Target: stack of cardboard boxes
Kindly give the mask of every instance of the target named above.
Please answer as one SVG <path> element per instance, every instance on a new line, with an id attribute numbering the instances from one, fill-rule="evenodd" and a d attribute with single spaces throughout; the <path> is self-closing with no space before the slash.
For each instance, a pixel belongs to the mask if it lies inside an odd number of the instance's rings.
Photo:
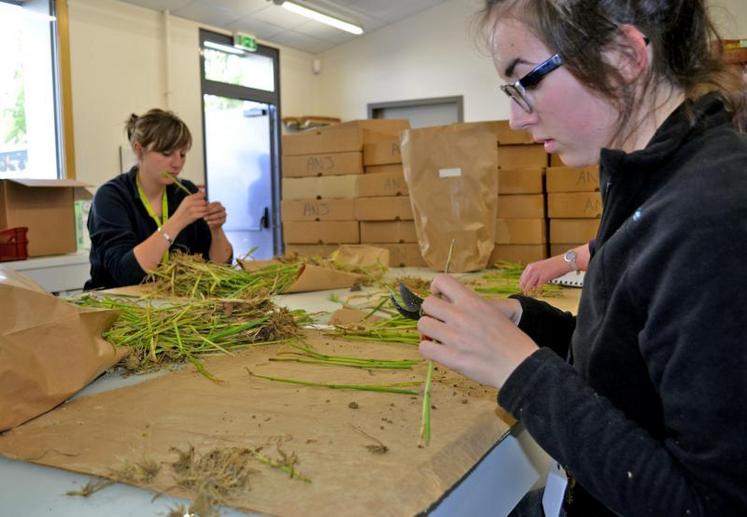
<path id="1" fill-rule="evenodd" d="M 495 247 L 490 262 L 494 263 L 500 260 L 525 263 L 547 258 L 547 239 L 544 180 L 548 157 L 542 145 L 533 143 L 532 135 L 527 132 L 510 130 L 507 121 L 498 121 L 493 123 L 497 137 L 498 149 L 498 188 L 499 192 Z"/>
<path id="2" fill-rule="evenodd" d="M 364 147 L 381 143 L 385 147 L 393 142 L 399 143 L 399 132 L 410 127 L 407 120 L 359 120 L 335 125 L 316 130 L 283 136 L 281 219 L 283 223 L 284 240 L 286 253 L 297 253 L 303 255 L 327 255 L 341 244 L 353 244 L 361 242 L 357 200 L 359 188 L 358 183 L 364 176 Z M 367 213 L 365 204 L 359 208 L 363 214 Z M 409 198 L 401 198 L 406 200 L 409 209 Z"/>
<path id="3" fill-rule="evenodd" d="M 360 222 L 361 242 L 388 249 L 390 253 L 390 264 L 395 267 L 412 266 L 426 266 L 420 253 L 408 188 L 404 175 L 399 139 L 393 139 L 365 145 L 363 155 L 365 174 L 359 178 L 357 185 L 356 216 Z"/>
<path id="4" fill-rule="evenodd" d="M 361 120 L 336 125 L 318 130 L 283 136 L 282 197 L 281 211 L 286 252 L 304 255 L 327 255 L 341 244 L 365 243 L 389 249 L 392 266 L 425 266 L 419 249 L 407 184 L 404 178 L 400 148 L 400 133 L 410 125 L 406 120 Z M 490 263 L 502 260 L 525 263 L 536 261 L 588 242 L 596 233 L 602 211 L 597 168 L 564 168 L 556 156 L 550 160 L 543 146 L 535 143 L 528 132 L 510 130 L 507 120 L 490 123 L 497 136 L 499 193 L 495 246 Z"/>
<path id="5" fill-rule="evenodd" d="M 556 255 L 583 244 L 594 238 L 598 228 L 602 210 L 601 195 L 599 191 L 599 178 L 598 167 L 573 168 L 557 166 L 547 168 L 547 184 L 550 249 L 551 255 Z"/>

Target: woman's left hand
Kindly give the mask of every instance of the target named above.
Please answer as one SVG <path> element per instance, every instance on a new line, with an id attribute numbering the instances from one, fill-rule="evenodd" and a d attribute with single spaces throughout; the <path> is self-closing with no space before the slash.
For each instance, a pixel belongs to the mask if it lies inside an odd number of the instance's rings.
<path id="1" fill-rule="evenodd" d="M 211 230 L 215 230 L 221 228 L 226 221 L 227 215 L 226 210 L 219 201 L 209 202 L 207 206 L 207 213 L 204 219 Z"/>
<path id="2" fill-rule="evenodd" d="M 517 327 L 498 305 L 482 298 L 447 274 L 437 275 L 431 285 L 432 295 L 426 298 L 422 306 L 424 314 L 418 322 L 418 330 L 433 341 L 426 339 L 420 342 L 420 351 L 423 356 L 438 362 L 473 379 L 478 382 L 500 388 L 518 365 L 538 348 L 534 341 Z M 519 303 L 514 300 L 507 300 L 506 303 Z"/>

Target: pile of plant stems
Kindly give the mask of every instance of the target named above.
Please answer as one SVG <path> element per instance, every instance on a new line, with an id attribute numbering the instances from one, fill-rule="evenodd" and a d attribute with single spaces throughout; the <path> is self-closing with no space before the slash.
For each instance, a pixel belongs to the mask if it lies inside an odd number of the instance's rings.
<path id="1" fill-rule="evenodd" d="M 358 341 L 370 341 L 392 343 L 402 343 L 412 345 L 418 345 L 420 341 L 420 335 L 417 329 L 417 321 L 410 319 L 396 313 L 387 319 L 368 319 L 356 323 L 336 326 L 331 332 L 332 334 L 342 338 Z"/>
<path id="2" fill-rule="evenodd" d="M 190 362 L 206 377 L 214 379 L 205 369 L 199 357 L 206 354 L 229 354 L 233 351 L 257 344 L 279 342 L 295 336 L 299 333 L 298 320 L 303 320 L 306 314 L 301 311 L 293 312 L 276 306 L 267 298 L 256 298 L 252 300 L 198 300 L 157 304 L 147 299 L 120 299 L 87 295 L 75 301 L 81 306 L 114 309 L 119 311 L 119 317 L 102 336 L 116 347 L 129 347 L 129 354 L 123 366 L 132 372 L 141 373 L 157 369 L 169 364 Z"/>
<path id="3" fill-rule="evenodd" d="M 227 265 L 206 261 L 202 256 L 174 253 L 146 278 L 146 282 L 152 282 L 158 294 L 196 299 L 212 298 L 233 299 L 253 298 L 259 296 L 269 296 L 282 292 L 294 282 L 300 273 L 302 263 L 273 263 L 253 271 L 246 271 Z"/>

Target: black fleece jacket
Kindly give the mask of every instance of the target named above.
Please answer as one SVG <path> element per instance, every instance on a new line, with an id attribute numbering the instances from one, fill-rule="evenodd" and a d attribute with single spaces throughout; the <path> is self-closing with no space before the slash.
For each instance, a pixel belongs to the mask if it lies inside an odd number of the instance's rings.
<path id="1" fill-rule="evenodd" d="M 687 516 L 747 515 L 747 226 L 747 139 L 732 128 L 720 100 L 713 94 L 679 107 L 661 126 L 646 149 L 631 154 L 603 149 L 599 165 L 604 209 L 593 255 L 585 280 L 577 319 L 534 299 L 518 296 L 524 310 L 520 326 L 542 347 L 515 370 L 500 391 L 499 402 L 522 422 L 539 444 L 568 470 L 576 485 L 565 494 L 568 515 Z"/>
<path id="2" fill-rule="evenodd" d="M 87 222 L 92 245 L 90 251 L 91 279 L 85 283 L 85 289 L 108 288 L 138 284 L 148 275 L 140 266 L 134 255 L 133 249 L 155 232 L 158 227 L 154 219 L 150 217 L 138 194 L 136 180 L 138 169 L 134 166 L 129 172 L 119 175 L 100 187 L 95 194 Z M 207 261 L 211 243 L 211 233 L 205 220 L 199 219 L 182 230 L 174 239 L 174 243 L 169 249 L 192 254 L 201 254 Z M 169 214 L 173 214 L 187 194 L 174 185 L 167 185 L 166 190 Z M 192 192 L 197 192 L 197 187 L 187 180 L 180 180 Z"/>

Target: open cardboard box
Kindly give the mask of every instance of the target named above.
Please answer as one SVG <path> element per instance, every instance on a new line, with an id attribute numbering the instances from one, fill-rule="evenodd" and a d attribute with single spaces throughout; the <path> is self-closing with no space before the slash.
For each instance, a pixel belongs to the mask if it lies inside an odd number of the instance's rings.
<path id="1" fill-rule="evenodd" d="M 77 248 L 75 213 L 75 199 L 76 189 L 90 186 L 85 183 L 70 179 L 55 180 L 8 179 L 1 179 L 0 184 L 0 228 L 28 227 L 28 253 L 29 257 L 65 254 L 75 252 Z"/>

